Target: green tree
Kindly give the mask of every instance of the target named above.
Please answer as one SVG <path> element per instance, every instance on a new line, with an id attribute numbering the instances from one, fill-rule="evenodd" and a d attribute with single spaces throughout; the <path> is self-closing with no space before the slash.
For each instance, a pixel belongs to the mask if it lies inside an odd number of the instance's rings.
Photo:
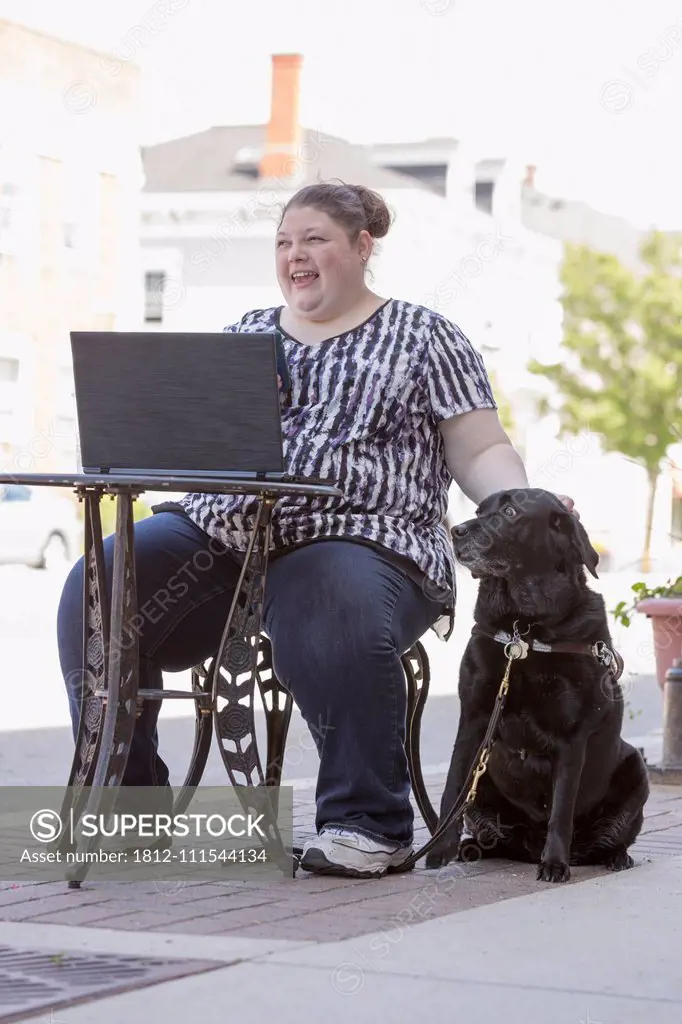
<path id="1" fill-rule="evenodd" d="M 649 571 L 654 502 L 662 464 L 670 445 L 682 441 L 682 238 L 653 231 L 640 248 L 641 272 L 634 272 L 622 265 L 615 256 L 567 244 L 561 274 L 564 318 L 563 359 L 555 364 L 530 363 L 529 371 L 545 377 L 556 389 L 544 408 L 558 411 L 562 436 L 576 434 L 586 426 L 600 436 L 604 451 L 619 453 L 645 468 L 649 486 L 642 571 Z"/>

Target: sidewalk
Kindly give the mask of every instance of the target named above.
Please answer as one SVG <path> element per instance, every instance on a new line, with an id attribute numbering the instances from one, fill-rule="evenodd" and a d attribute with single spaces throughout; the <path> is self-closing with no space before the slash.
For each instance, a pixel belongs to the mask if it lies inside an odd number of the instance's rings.
<path id="1" fill-rule="evenodd" d="M 184 1023 L 198 1010 L 203 1024 L 222 1023 L 236 1011 L 241 1021 L 338 1021 L 376 1021 L 379 1015 L 396 1022 L 435 1012 L 438 1020 L 460 1020 L 473 1011 L 481 1021 L 612 1024 L 633 1021 L 661 1024 L 682 1019 L 682 788 L 654 786 L 642 835 L 633 850 L 637 867 L 618 876 L 596 869 L 576 869 L 569 884 L 550 887 L 535 881 L 535 867 L 499 861 L 451 865 L 439 872 L 427 872 L 421 863 L 414 872 L 375 881 L 317 878 L 300 871 L 295 879 L 260 883 L 86 883 L 81 891 L 68 891 L 64 883 L 30 884 L 0 892 L 0 1022 L 31 1019 L 56 1024 L 148 1022 L 150 1015 Z M 296 792 L 296 838 L 310 832 L 313 818 L 312 790 Z M 429 779 L 430 798 L 437 802 L 444 780 Z M 427 831 L 421 823 L 416 841 L 425 841 Z"/>

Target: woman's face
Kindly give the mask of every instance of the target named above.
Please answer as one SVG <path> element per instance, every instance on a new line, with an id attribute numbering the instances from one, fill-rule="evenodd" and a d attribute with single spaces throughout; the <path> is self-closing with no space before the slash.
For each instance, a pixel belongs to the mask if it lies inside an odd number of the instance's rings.
<path id="1" fill-rule="evenodd" d="M 368 258 L 371 251 L 371 236 L 364 230 L 355 243 L 351 243 L 344 227 L 323 212 L 311 207 L 291 208 L 285 215 L 276 236 L 276 269 L 279 284 L 287 304 L 296 315 L 306 319 L 322 321 L 341 314 L 352 304 L 364 287 L 364 257 Z"/>

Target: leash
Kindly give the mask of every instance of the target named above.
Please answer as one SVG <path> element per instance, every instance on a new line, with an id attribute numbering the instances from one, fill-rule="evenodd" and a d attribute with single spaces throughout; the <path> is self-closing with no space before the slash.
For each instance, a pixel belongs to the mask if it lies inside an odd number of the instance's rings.
<path id="1" fill-rule="evenodd" d="M 520 637 L 515 628 L 515 635 L 505 644 L 504 653 L 508 661 L 497 693 L 495 703 L 484 738 L 468 773 L 467 778 L 453 807 L 427 842 L 400 865 L 400 871 L 408 870 L 428 853 L 434 847 L 445 832 L 457 821 L 462 818 L 470 806 L 474 803 L 480 780 L 485 773 L 499 723 L 508 696 L 511 668 L 514 661 L 527 656 L 528 646 Z"/>

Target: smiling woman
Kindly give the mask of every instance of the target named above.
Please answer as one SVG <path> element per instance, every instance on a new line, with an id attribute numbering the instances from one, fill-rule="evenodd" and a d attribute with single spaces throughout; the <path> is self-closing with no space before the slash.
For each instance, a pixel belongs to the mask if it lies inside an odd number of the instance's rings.
<path id="1" fill-rule="evenodd" d="M 289 307 L 282 312 L 281 326 L 306 344 L 319 343 L 332 326 L 337 332 L 356 326 L 386 302 L 367 288 L 364 279 L 364 269 L 372 253 L 375 241 L 388 233 L 391 221 L 388 209 L 381 195 L 361 186 L 320 184 L 306 187 L 296 194 L 285 208 L 276 237 L 276 266 L 278 282 Z"/>

